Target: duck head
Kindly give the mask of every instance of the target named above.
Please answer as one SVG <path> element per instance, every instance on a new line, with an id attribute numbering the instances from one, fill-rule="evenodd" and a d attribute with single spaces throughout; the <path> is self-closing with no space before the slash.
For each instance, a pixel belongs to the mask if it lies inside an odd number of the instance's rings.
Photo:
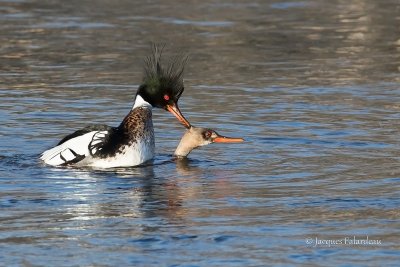
<path id="1" fill-rule="evenodd" d="M 179 56 L 172 59 L 165 66 L 161 62 L 161 57 L 164 46 L 160 47 L 156 45 L 153 45 L 152 54 L 145 59 L 144 77 L 141 85 L 140 85 L 136 95 L 134 108 L 137 103 L 146 102 L 152 106 L 152 107 L 159 108 L 166 110 L 173 114 L 186 128 L 190 128 L 190 123 L 182 114 L 178 106 L 178 101 L 184 90 L 183 77 L 182 77 L 187 57 Z"/>
<path id="2" fill-rule="evenodd" d="M 235 138 L 223 136 L 219 134 L 215 131 L 211 129 L 206 128 L 202 128 L 191 126 L 184 134 L 174 154 L 177 158 L 183 158 L 187 156 L 193 149 L 206 145 L 213 143 L 235 143 L 242 142 L 245 140 L 242 138 Z"/>

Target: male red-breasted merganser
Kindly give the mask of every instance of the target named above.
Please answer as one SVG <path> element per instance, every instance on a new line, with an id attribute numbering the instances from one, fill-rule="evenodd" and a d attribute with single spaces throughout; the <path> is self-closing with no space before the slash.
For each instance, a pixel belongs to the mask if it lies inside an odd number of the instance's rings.
<path id="1" fill-rule="evenodd" d="M 213 143 L 231 143 L 241 142 L 245 141 L 241 138 L 235 138 L 227 137 L 220 135 L 215 131 L 211 129 L 205 128 L 200 128 L 191 126 L 184 134 L 174 154 L 175 157 L 180 158 L 186 158 L 189 153 L 195 148 Z"/>
<path id="2" fill-rule="evenodd" d="M 177 57 L 171 61 L 169 65 L 165 68 L 161 64 L 161 58 L 162 50 L 154 45 L 152 55 L 146 58 L 143 83 L 139 87 L 136 94 L 134 104 L 131 110 L 118 127 L 112 127 L 105 125 L 93 125 L 77 131 L 63 138 L 55 147 L 43 152 L 41 159 L 47 164 L 55 166 L 63 166 L 67 165 L 82 166 L 89 166 L 101 168 L 124 167 L 139 165 L 153 158 L 155 149 L 152 119 L 152 107 L 165 109 L 172 113 L 186 128 L 190 128 L 190 124 L 181 113 L 178 107 L 177 103 L 184 90 L 183 80 L 182 76 L 186 59 L 182 57 Z"/>

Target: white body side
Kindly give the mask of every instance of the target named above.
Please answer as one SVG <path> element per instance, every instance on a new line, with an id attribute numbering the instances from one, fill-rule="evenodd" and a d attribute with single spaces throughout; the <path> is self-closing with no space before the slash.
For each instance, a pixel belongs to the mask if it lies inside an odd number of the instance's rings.
<path id="1" fill-rule="evenodd" d="M 82 161 L 83 165 L 79 164 L 76 165 L 80 166 L 89 166 L 99 168 L 104 168 L 125 167 L 136 166 L 141 164 L 153 158 L 155 153 L 155 149 L 154 142 L 145 141 L 141 140 L 131 146 L 125 146 L 122 151 L 122 153 L 117 154 L 113 157 L 107 158 L 86 158 Z"/>
<path id="2" fill-rule="evenodd" d="M 93 131 L 71 139 L 62 144 L 43 152 L 40 159 L 44 161 L 47 165 L 58 166 L 62 165 L 66 162 L 62 158 L 68 161 L 76 159 L 76 156 L 71 151 L 71 150 L 80 155 L 85 155 L 84 159 L 73 165 L 78 166 L 89 166 L 99 168 L 126 167 L 139 165 L 153 158 L 155 153 L 154 139 L 150 138 L 133 143 L 131 146 L 124 146 L 121 153 L 118 153 L 112 157 L 103 158 L 97 157 L 95 158 L 91 156 L 88 146 L 94 135 L 104 132 Z"/>

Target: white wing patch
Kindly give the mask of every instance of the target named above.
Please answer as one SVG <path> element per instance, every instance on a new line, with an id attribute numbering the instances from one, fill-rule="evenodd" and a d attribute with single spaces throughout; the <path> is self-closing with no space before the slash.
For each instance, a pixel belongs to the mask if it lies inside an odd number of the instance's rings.
<path id="1" fill-rule="evenodd" d="M 66 164 L 71 163 L 76 163 L 90 156 L 90 153 L 88 147 L 94 136 L 98 133 L 102 133 L 105 135 L 107 131 L 93 131 L 83 135 L 73 138 L 57 146 L 46 151 L 41 155 L 41 159 L 45 163 L 53 166 L 57 166 Z"/>

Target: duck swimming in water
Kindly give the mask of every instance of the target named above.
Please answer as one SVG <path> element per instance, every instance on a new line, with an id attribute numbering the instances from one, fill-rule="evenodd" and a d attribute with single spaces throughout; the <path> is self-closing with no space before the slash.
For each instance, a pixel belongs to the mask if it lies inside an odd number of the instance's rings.
<path id="1" fill-rule="evenodd" d="M 235 143 L 245 141 L 241 138 L 235 138 L 227 137 L 220 135 L 215 131 L 211 129 L 205 128 L 200 128 L 191 126 L 184 134 L 174 154 L 175 158 L 186 158 L 189 153 L 195 148 L 213 143 Z"/>
<path id="2" fill-rule="evenodd" d="M 170 112 L 187 128 L 192 127 L 179 110 L 177 102 L 184 90 L 183 79 L 182 77 L 186 58 L 176 57 L 166 67 L 161 64 L 162 47 L 153 46 L 152 54 L 145 59 L 144 79 L 137 91 L 132 109 L 117 128 L 104 125 L 95 125 L 84 128 L 66 136 L 54 147 L 42 153 L 41 159 L 45 163 L 54 166 L 88 166 L 101 168 L 124 167 L 139 165 L 153 158 L 155 153 L 155 145 L 152 118 L 152 108 L 161 108 Z"/>

